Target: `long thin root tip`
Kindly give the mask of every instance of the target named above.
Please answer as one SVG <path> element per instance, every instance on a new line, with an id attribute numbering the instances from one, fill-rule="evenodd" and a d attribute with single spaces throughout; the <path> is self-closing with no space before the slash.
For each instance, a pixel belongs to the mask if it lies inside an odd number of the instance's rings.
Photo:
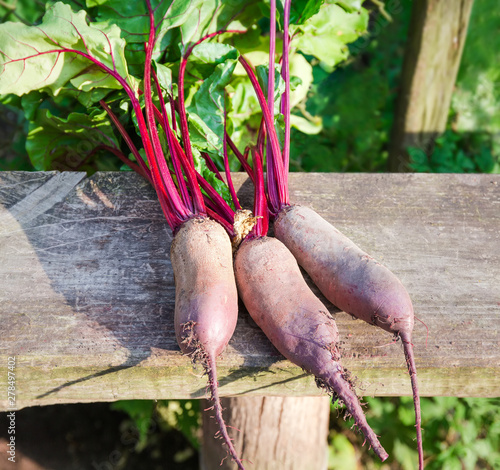
<path id="1" fill-rule="evenodd" d="M 365 438 L 363 445 L 368 442 L 370 446 L 378 457 L 383 461 L 387 459 L 388 455 L 375 434 L 368 424 L 358 398 L 352 389 L 350 383 L 340 374 L 332 374 L 325 383 L 344 403 L 350 415 L 354 418 L 355 424 L 363 434 Z M 323 381 L 323 379 L 319 379 L 320 385 Z"/>
<path id="2" fill-rule="evenodd" d="M 379 458 L 382 462 L 386 460 L 387 459 L 389 455 L 379 442 L 377 441 L 376 445 L 370 444 L 370 446 L 373 450 L 374 452 Z"/>
<path id="3" fill-rule="evenodd" d="M 209 356 L 207 360 L 208 363 L 207 372 L 209 379 L 209 383 L 212 397 L 211 398 L 213 402 L 216 420 L 219 426 L 219 430 L 217 434 L 223 439 L 227 447 L 228 453 L 233 461 L 236 463 L 239 470 L 245 470 L 245 469 L 234 447 L 232 440 L 229 435 L 227 429 L 222 413 L 223 412 L 218 393 L 218 385 L 216 377 L 216 369 L 215 358 Z"/>
<path id="4" fill-rule="evenodd" d="M 420 398 L 418 389 L 417 374 L 413 350 L 413 345 L 411 342 L 411 335 L 405 334 L 400 334 L 403 344 L 404 351 L 406 359 L 411 382 L 412 391 L 415 411 L 415 421 L 417 444 L 419 463 L 419 470 L 423 470 L 424 466 L 423 441 L 422 437 L 421 420 Z"/>

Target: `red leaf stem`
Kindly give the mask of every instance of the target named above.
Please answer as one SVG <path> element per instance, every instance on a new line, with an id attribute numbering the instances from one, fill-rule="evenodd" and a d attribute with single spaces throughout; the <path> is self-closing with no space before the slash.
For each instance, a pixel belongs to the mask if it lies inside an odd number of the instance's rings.
<path id="1" fill-rule="evenodd" d="M 227 146 L 227 112 L 224 108 L 224 130 L 223 143 L 224 165 L 227 182 L 232 199 L 236 210 L 241 210 L 242 208 L 239 202 L 233 183 L 230 170 L 228 157 Z"/>
<path id="2" fill-rule="evenodd" d="M 207 215 L 216 221 L 223 226 L 228 233 L 231 238 L 235 235 L 233 223 L 234 223 L 234 217 L 230 222 L 225 219 L 214 210 L 213 210 L 208 207 L 207 208 Z"/>
<path id="3" fill-rule="evenodd" d="M 225 181 L 222 176 L 214 162 L 207 152 L 201 152 L 201 154 L 205 161 L 209 170 L 213 172 L 219 180 L 225 183 Z"/>
<path id="4" fill-rule="evenodd" d="M 188 184 L 194 204 L 195 210 L 197 214 L 203 214 L 205 210 L 205 206 L 203 202 L 203 197 L 197 182 L 197 178 L 194 167 L 187 159 L 184 151 L 170 127 L 165 128 L 161 113 L 153 104 L 153 109 L 156 118 L 165 132 L 167 132 L 173 145 L 173 155 L 178 158 L 186 176 Z"/>
<path id="5" fill-rule="evenodd" d="M 139 173 L 148 179 L 152 183 L 151 173 L 149 169 L 143 160 L 138 150 L 134 144 L 130 136 L 125 129 L 117 117 L 105 102 L 104 100 L 100 100 L 100 104 L 105 110 L 112 121 L 122 136 L 130 150 L 136 159 L 139 166 L 141 170 Z"/>
<path id="6" fill-rule="evenodd" d="M 189 163 L 185 154 L 179 142 L 173 137 L 172 141 L 173 141 L 176 153 L 179 157 L 183 168 L 187 174 L 187 179 L 194 178 L 215 204 L 216 209 L 220 215 L 233 223 L 234 219 L 234 212 L 233 210 L 222 197 L 194 168 L 194 166 Z M 190 188 L 195 187 L 197 191 L 201 191 L 197 185 L 190 185 Z M 160 115 L 160 112 L 154 107 L 156 115 Z M 169 127 L 169 132 L 172 133 L 172 131 Z"/>
<path id="7" fill-rule="evenodd" d="M 240 56 L 240 61 L 248 75 L 258 99 L 263 115 L 268 134 L 271 144 L 272 153 L 277 157 L 273 159 L 274 166 L 270 169 L 268 165 L 268 173 L 274 171 L 276 178 L 276 187 L 268 187 L 269 202 L 270 202 L 273 212 L 277 213 L 283 205 L 289 204 L 288 196 L 288 192 L 284 185 L 283 168 L 283 162 L 281 156 L 281 152 L 277 135 L 264 95 L 256 77 L 255 73 L 252 68 L 243 56 Z"/>
<path id="8" fill-rule="evenodd" d="M 284 117 L 284 127 L 283 164 L 284 171 L 285 187 L 288 194 L 288 174 L 289 168 L 290 146 L 290 83 L 289 60 L 290 39 L 289 30 L 290 13 L 291 5 L 291 0 L 285 0 L 284 9 L 284 25 L 283 42 L 282 65 L 281 73 L 285 83 L 285 91 L 282 97 L 281 110 Z"/>
<path id="9" fill-rule="evenodd" d="M 256 236 L 264 236 L 268 233 L 269 217 L 267 205 L 267 201 L 265 191 L 262 156 L 256 148 L 252 148 L 252 157 L 255 176 L 254 216 L 257 217 L 257 222 L 251 232 Z"/>
<path id="10" fill-rule="evenodd" d="M 247 175 L 251 178 L 252 182 L 254 181 L 253 171 L 251 167 L 248 163 L 247 159 L 239 150 L 227 132 L 226 131 L 225 137 L 229 146 L 239 161 Z"/>
<path id="11" fill-rule="evenodd" d="M 266 137 L 266 127 L 263 119 L 261 119 L 257 139 L 257 148 L 261 156 L 262 155 L 264 154 L 264 144 Z"/>
<path id="12" fill-rule="evenodd" d="M 207 194 L 212 200 L 216 204 L 217 212 L 227 220 L 234 222 L 234 211 L 212 186 L 197 172 L 196 172 L 198 180 L 200 186 Z"/>
<path id="13" fill-rule="evenodd" d="M 193 206 L 193 202 L 188 192 L 187 188 L 179 161 L 175 151 L 173 142 L 171 141 L 172 137 L 170 132 L 166 129 L 170 127 L 162 92 L 154 69 L 152 69 L 152 73 L 158 96 L 159 97 L 161 113 L 160 112 L 161 119 L 158 120 L 162 123 L 167 142 L 168 149 L 170 154 L 175 176 L 176 176 L 177 184 L 180 191 L 183 202 L 191 211 L 196 212 Z M 158 119 L 159 115 L 155 113 L 156 118 Z"/>
<path id="14" fill-rule="evenodd" d="M 267 105 L 274 128 L 274 99 L 275 77 L 275 58 L 276 36 L 276 0 L 271 0 L 270 5 L 270 34 L 269 57 L 268 78 L 267 101 Z M 276 182 L 276 176 L 273 170 L 275 166 L 274 159 L 281 159 L 281 152 L 278 154 L 274 154 L 271 148 L 271 142 L 269 137 L 266 144 L 266 164 L 268 171 L 266 172 L 268 193 L 271 200 L 272 200 L 279 196 L 275 195 Z M 262 150 L 259 151 L 262 155 Z"/>
<path id="15" fill-rule="evenodd" d="M 148 160 L 153 173 L 153 182 L 158 194 L 162 192 L 158 188 L 162 188 L 168 197 L 171 206 L 176 216 L 183 221 L 187 220 L 194 215 L 183 203 L 176 188 L 165 160 L 155 123 L 154 106 L 152 101 L 151 82 L 151 64 L 156 32 L 154 22 L 154 17 L 150 1 L 146 0 L 148 7 L 150 22 L 150 28 L 149 39 L 146 48 L 146 55 L 144 73 L 144 91 L 146 114 L 150 136 L 153 148 L 153 152 L 148 156 Z"/>
<path id="16" fill-rule="evenodd" d="M 140 167 L 134 162 L 127 157 L 118 149 L 110 146 L 104 145 L 99 145 L 93 150 L 97 151 L 101 149 L 112 153 L 128 166 L 134 171 L 144 177 L 148 181 L 152 184 L 151 176 L 149 172 L 145 173 L 144 172 L 141 167 Z"/>

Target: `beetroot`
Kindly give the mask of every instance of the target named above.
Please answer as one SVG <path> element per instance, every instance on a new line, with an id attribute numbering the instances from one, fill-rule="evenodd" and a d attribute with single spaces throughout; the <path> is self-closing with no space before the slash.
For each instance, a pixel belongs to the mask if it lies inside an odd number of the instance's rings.
<path id="1" fill-rule="evenodd" d="M 216 366 L 216 359 L 226 347 L 235 330 L 238 314 L 238 299 L 233 269 L 231 240 L 221 225 L 207 218 L 193 218 L 184 223 L 175 235 L 171 249 L 171 256 L 176 288 L 175 311 L 175 329 L 178 343 L 183 352 L 202 364 L 209 378 L 209 383 L 217 421 L 223 438 L 232 457 L 240 469 L 244 468 L 236 453 L 222 417 L 222 410 L 218 394 Z"/>
<path id="2" fill-rule="evenodd" d="M 414 314 L 411 300 L 404 286 L 392 272 L 364 252 L 349 239 L 310 208 L 296 205 L 285 207 L 279 212 L 274 224 L 275 234 L 288 248 L 328 300 L 344 311 L 371 324 L 376 325 L 393 334 L 402 341 L 411 381 L 416 419 L 417 441 L 419 456 L 419 468 L 423 468 L 423 455 L 421 427 L 420 404 L 412 341 L 412 332 L 414 324 Z"/>
<path id="3" fill-rule="evenodd" d="M 266 237 L 248 237 L 241 245 L 235 256 L 235 273 L 239 294 L 253 319 L 264 332 L 274 346 L 288 359 L 316 377 L 317 384 L 345 404 L 347 410 L 378 456 L 383 461 L 388 457 L 373 430 L 369 427 L 358 399 L 353 391 L 346 372 L 341 365 L 338 347 L 338 332 L 335 322 L 324 305 L 313 293 L 304 280 L 294 257 L 282 243 L 275 239 Z"/>

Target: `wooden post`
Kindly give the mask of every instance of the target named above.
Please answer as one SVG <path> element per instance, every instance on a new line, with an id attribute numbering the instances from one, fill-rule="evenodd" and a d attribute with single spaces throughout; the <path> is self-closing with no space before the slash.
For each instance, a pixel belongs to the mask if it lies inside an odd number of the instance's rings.
<path id="1" fill-rule="evenodd" d="M 224 415 L 227 424 L 232 427 L 231 432 L 238 455 L 248 463 L 252 463 L 249 467 L 261 470 L 327 470 L 327 440 L 329 424 L 329 397 L 324 397 L 235 397 L 223 399 Z M 220 440 L 215 437 L 218 430 L 217 423 L 211 418 L 209 413 L 203 413 L 203 441 L 200 462 L 201 470 L 219 469 L 224 470 L 236 470 L 237 466 L 227 457 L 227 453 Z M 209 401 L 203 401 L 201 405 L 207 408 L 211 406 Z"/>
<path id="2" fill-rule="evenodd" d="M 422 148 L 429 155 L 432 151 L 435 138 L 445 130 L 449 111 L 450 103 L 464 45 L 473 0 L 414 0 L 412 8 L 411 22 L 405 54 L 400 89 L 392 131 L 388 165 L 390 171 L 400 172 L 409 170 L 409 156 L 406 148 L 410 146 Z"/>

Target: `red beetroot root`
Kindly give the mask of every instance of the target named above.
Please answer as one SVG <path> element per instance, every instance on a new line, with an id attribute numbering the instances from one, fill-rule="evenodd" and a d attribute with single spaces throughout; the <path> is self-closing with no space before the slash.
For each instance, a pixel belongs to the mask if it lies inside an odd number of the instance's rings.
<path id="1" fill-rule="evenodd" d="M 216 371 L 216 359 L 224 350 L 233 334 L 236 325 L 238 313 L 238 300 L 233 268 L 231 241 L 222 226 L 212 220 L 204 218 L 193 218 L 183 224 L 175 236 L 172 244 L 171 255 L 176 288 L 175 311 L 175 327 L 177 339 L 183 353 L 202 363 L 208 376 L 215 414 L 223 438 L 230 454 L 240 470 L 245 469 L 236 453 L 222 416 L 222 409 L 219 398 Z"/>
<path id="2" fill-rule="evenodd" d="M 346 379 L 347 375 L 339 362 L 338 335 L 336 324 L 326 308 L 305 283 L 295 258 L 282 243 L 275 239 L 265 237 L 244 240 L 235 256 L 235 271 L 239 294 L 253 319 L 264 332 L 274 346 L 287 358 L 308 372 L 314 374 L 319 385 L 325 388 L 344 403 L 348 411 L 380 459 L 384 461 L 388 456 L 367 422 L 357 397 Z"/>
<path id="3" fill-rule="evenodd" d="M 276 218 L 274 226 L 276 237 L 284 243 L 328 300 L 343 311 L 394 334 L 402 340 L 412 386 L 416 420 L 417 443 L 419 456 L 419 468 L 423 469 L 423 454 L 421 428 L 420 404 L 412 341 L 412 332 L 414 324 L 414 314 L 411 300 L 404 286 L 394 274 L 363 251 L 349 239 L 310 208 L 297 205 L 283 207 Z"/>

